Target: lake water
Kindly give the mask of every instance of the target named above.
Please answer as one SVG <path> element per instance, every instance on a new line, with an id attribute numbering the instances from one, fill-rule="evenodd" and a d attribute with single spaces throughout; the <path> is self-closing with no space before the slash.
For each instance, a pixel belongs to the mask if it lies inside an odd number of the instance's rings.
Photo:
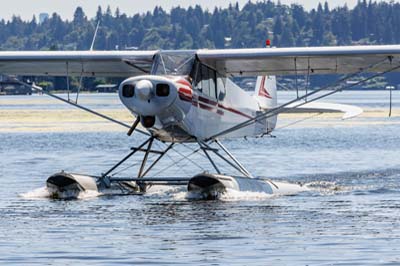
<path id="1" fill-rule="evenodd" d="M 128 196 L 112 195 L 93 197 L 89 195 L 80 200 L 69 201 L 53 200 L 43 197 L 46 177 L 60 170 L 97 174 L 102 173 L 129 152 L 129 148 L 145 140 L 138 135 L 128 138 L 124 131 L 74 132 L 40 132 L 0 133 L 0 264 L 9 265 L 134 265 L 176 265 L 180 264 L 205 265 L 400 265 L 400 118 L 366 118 L 360 117 L 344 123 L 329 118 L 328 123 L 310 121 L 276 131 L 273 138 L 225 141 L 226 146 L 257 176 L 265 176 L 272 179 L 305 184 L 311 190 L 291 196 L 272 197 L 257 193 L 232 193 L 217 201 L 188 200 L 184 188 L 168 188 L 154 189 L 146 196 Z M 179 154 L 190 154 L 189 147 L 178 146 L 170 156 L 161 161 L 160 168 L 166 168 L 159 174 L 165 176 L 192 176 L 210 167 L 202 157 L 191 157 L 197 164 L 192 165 L 181 159 Z M 365 108 L 387 108 L 388 92 L 349 92 L 332 97 L 332 101 L 359 105 Z M 37 104 L 18 106 L 19 102 L 28 96 L 0 98 L 0 109 L 42 108 L 39 95 L 29 99 L 38 99 Z M 102 108 L 102 101 L 110 108 L 122 108 L 116 100 L 116 95 L 106 95 L 89 104 Z M 178 162 L 178 167 L 167 168 L 172 160 Z M 293 93 L 282 93 L 284 99 L 288 99 Z M 65 108 L 54 103 L 50 108 Z M 394 104 L 400 97 L 396 91 Z M 8 102 L 2 106 L 2 100 Z"/>

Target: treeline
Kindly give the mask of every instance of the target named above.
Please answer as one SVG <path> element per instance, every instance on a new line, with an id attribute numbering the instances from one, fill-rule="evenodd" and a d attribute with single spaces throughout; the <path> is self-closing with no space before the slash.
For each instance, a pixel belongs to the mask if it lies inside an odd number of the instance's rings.
<path id="1" fill-rule="evenodd" d="M 103 9 L 99 7 L 95 17 L 89 19 L 80 6 L 76 9 L 72 20 L 63 20 L 56 12 L 40 24 L 34 15 L 30 21 L 24 21 L 19 17 L 14 16 L 10 21 L 0 20 L 0 50 L 89 50 L 96 26 L 100 25 L 94 48 L 98 50 L 151 49 L 245 48 L 263 47 L 266 38 L 273 40 L 273 45 L 278 47 L 368 44 L 400 44 L 400 4 L 361 0 L 351 11 L 346 5 L 330 9 L 328 2 L 320 4 L 314 9 L 307 11 L 299 4 L 285 5 L 268 0 L 256 3 L 249 2 L 242 7 L 235 3 L 226 8 L 216 8 L 212 11 L 203 9 L 200 5 L 187 8 L 175 7 L 169 11 L 157 6 L 152 12 L 130 15 L 119 10 Z M 387 85 L 400 84 L 400 77 L 392 73 L 365 86 L 371 88 L 383 88 Z M 66 78 L 41 78 L 42 85 L 49 89 L 66 89 Z M 98 84 L 109 83 L 119 83 L 119 79 L 84 78 L 83 82 L 84 88 L 91 90 Z M 316 88 L 326 83 L 326 78 L 314 76 L 311 79 L 311 87 Z M 280 84 L 293 89 L 293 78 L 280 78 Z M 79 86 L 78 78 L 72 78 L 70 86 L 76 90 Z M 246 80 L 240 84 L 246 85 Z"/>
<path id="2" fill-rule="evenodd" d="M 34 16 L 29 22 L 14 16 L 10 21 L 0 20 L 0 50 L 80 50 L 89 49 L 97 23 L 101 22 L 94 49 L 103 50 L 126 49 L 177 49 L 262 47 L 266 38 L 271 38 L 276 47 L 363 44 L 387 44 L 400 43 L 400 3 L 379 2 L 362 0 L 351 10 L 345 6 L 330 9 L 328 3 L 320 4 L 314 9 L 307 11 L 300 5 L 294 4 L 289 6 L 269 1 L 254 3 L 249 2 L 242 7 L 235 3 L 226 8 L 216 8 L 211 11 L 198 6 L 186 8 L 177 7 L 167 11 L 157 6 L 153 11 L 142 14 L 129 15 L 119 10 L 112 11 L 109 7 L 105 10 L 99 7 L 95 18 L 88 18 L 81 7 L 76 8 L 72 21 L 64 20 L 56 13 L 40 24 Z"/>

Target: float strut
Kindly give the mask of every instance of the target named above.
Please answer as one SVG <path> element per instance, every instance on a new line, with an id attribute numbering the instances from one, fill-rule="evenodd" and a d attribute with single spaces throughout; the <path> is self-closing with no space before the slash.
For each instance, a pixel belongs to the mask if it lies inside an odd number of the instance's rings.
<path id="1" fill-rule="evenodd" d="M 149 143 L 142 162 L 138 175 L 139 178 L 143 177 L 142 173 L 143 173 L 144 168 L 147 162 L 148 156 L 151 150 L 151 149 L 154 139 L 152 136 L 149 140 Z"/>
<path id="2" fill-rule="evenodd" d="M 133 148 L 133 151 L 130 153 L 119 162 L 115 165 L 112 168 L 102 175 L 102 177 L 106 177 L 108 175 L 121 165 L 123 163 L 136 153 L 138 151 L 142 148 L 148 143 L 154 139 L 152 138 L 150 138 L 143 143 L 137 148 Z"/>

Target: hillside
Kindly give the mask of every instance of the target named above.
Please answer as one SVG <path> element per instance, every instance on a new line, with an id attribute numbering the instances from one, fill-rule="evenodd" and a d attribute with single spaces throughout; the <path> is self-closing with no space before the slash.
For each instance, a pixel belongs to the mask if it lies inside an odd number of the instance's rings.
<path id="1" fill-rule="evenodd" d="M 205 10 L 198 5 L 187 9 L 178 7 L 166 11 L 157 6 L 154 11 L 141 14 L 128 14 L 118 9 L 114 11 L 108 8 L 104 11 L 100 6 L 95 18 L 88 18 L 81 7 L 76 8 L 72 22 L 63 20 L 55 13 L 40 24 L 34 16 L 29 22 L 14 16 L 10 21 L 0 20 L 0 50 L 84 50 L 89 48 L 97 22 L 101 24 L 95 44 L 95 49 L 102 50 L 127 49 L 186 49 L 209 48 L 243 48 L 262 47 L 266 38 L 272 39 L 274 45 L 280 47 L 370 44 L 391 44 L 400 43 L 400 3 L 375 2 L 362 0 L 351 10 L 344 6 L 330 9 L 328 3 L 320 4 L 314 9 L 307 11 L 300 5 L 294 4 L 289 6 L 269 1 L 254 3 L 249 2 L 242 7 L 236 4 L 223 9 Z M 379 81 L 379 87 L 388 84 L 400 84 L 400 79 L 395 75 L 390 75 Z M 313 86 L 320 86 L 321 77 L 316 77 L 311 80 Z M 94 87 L 93 81 L 87 80 L 87 87 Z"/>

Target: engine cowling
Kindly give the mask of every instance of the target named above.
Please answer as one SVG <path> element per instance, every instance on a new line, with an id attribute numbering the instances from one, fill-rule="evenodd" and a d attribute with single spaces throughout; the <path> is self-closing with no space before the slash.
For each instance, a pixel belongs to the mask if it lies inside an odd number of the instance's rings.
<path id="1" fill-rule="evenodd" d="M 129 78 L 125 80 L 120 84 L 119 91 L 119 96 L 123 104 L 131 111 L 137 115 L 141 116 L 142 120 L 146 120 L 146 125 L 151 125 L 149 117 L 155 117 L 163 112 L 174 102 L 177 97 L 177 89 L 174 82 L 164 77 L 147 75 L 149 76 L 141 76 Z"/>

